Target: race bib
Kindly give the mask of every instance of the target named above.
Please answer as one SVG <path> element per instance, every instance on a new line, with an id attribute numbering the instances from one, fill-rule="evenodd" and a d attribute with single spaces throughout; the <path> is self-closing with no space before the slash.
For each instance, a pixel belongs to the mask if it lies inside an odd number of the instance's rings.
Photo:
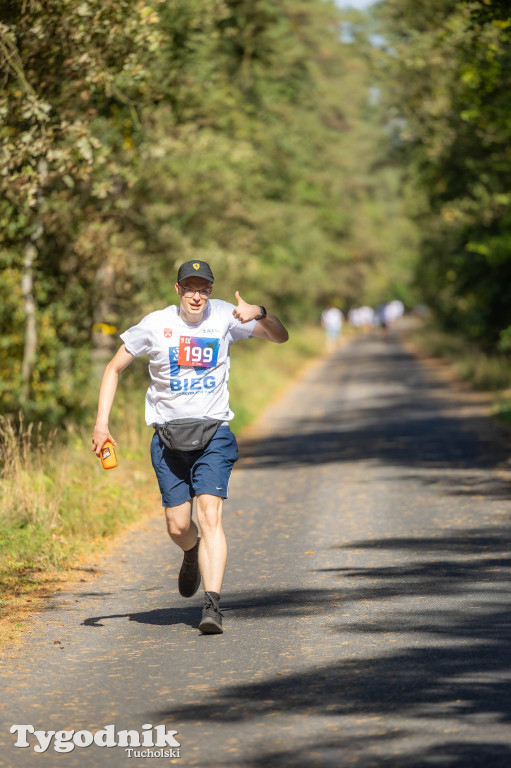
<path id="1" fill-rule="evenodd" d="M 199 337 L 181 336 L 179 344 L 178 361 L 178 365 L 205 368 L 215 367 L 217 364 L 218 353 L 220 344 L 220 339 L 215 339 Z"/>

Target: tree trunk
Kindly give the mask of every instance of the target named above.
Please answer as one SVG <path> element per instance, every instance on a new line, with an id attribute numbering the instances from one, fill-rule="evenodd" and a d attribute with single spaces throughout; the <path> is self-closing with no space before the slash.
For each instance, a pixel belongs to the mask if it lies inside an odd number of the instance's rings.
<path id="1" fill-rule="evenodd" d="M 30 392 L 30 385 L 33 369 L 35 364 L 37 348 L 37 330 L 35 304 L 33 292 L 33 276 L 34 262 L 37 255 L 37 251 L 33 243 L 29 242 L 25 248 L 22 279 L 22 291 L 26 321 L 24 348 L 21 370 L 22 385 L 21 390 L 21 403 L 27 402 Z"/>
<path id="2" fill-rule="evenodd" d="M 47 176 L 47 165 L 46 160 L 40 159 L 38 166 L 40 181 L 37 205 L 37 214 L 36 227 L 29 241 L 25 246 L 21 286 L 26 320 L 24 347 L 21 369 L 21 395 L 20 399 L 22 404 L 26 403 L 29 399 L 32 374 L 35 366 L 37 351 L 37 333 L 36 304 L 34 296 L 34 277 L 35 261 L 37 257 L 37 241 L 43 236 L 43 227 L 41 211 L 43 199 L 43 189 Z"/>

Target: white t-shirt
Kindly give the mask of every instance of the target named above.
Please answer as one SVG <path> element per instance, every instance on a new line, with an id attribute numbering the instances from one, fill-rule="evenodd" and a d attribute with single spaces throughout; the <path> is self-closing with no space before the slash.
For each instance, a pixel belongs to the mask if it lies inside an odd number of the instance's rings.
<path id="1" fill-rule="evenodd" d="M 342 327 L 343 316 L 341 311 L 335 307 L 330 307 L 322 313 L 322 322 L 325 329 L 329 331 L 340 331 Z"/>
<path id="2" fill-rule="evenodd" d="M 229 406 L 228 382 L 230 366 L 229 347 L 237 341 L 251 337 L 256 320 L 243 324 L 233 316 L 234 305 L 224 301 L 212 299 L 207 304 L 203 320 L 195 324 L 185 323 L 178 314 L 178 307 L 173 305 L 145 316 L 140 323 L 121 334 L 127 350 L 134 356 L 149 355 L 149 370 L 151 382 L 146 394 L 145 405 L 145 418 L 148 425 L 162 424 L 175 418 L 211 418 L 229 421 L 234 415 Z"/>

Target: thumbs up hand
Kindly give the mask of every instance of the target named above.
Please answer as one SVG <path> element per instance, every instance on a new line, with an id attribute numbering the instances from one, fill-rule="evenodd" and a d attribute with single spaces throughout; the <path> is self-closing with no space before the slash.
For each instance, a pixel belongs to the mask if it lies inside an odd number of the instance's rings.
<path id="1" fill-rule="evenodd" d="M 261 309 L 259 305 L 252 305 L 247 303 L 236 290 L 235 295 L 238 304 L 233 311 L 234 317 L 244 323 L 245 323 L 250 321 L 261 315 Z"/>

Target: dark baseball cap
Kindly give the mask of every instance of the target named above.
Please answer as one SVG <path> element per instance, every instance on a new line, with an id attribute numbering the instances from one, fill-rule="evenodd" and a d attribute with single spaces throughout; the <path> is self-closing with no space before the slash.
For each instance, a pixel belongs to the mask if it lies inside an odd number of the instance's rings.
<path id="1" fill-rule="evenodd" d="M 193 260 L 182 264 L 179 268 L 177 278 L 177 282 L 180 283 L 185 279 L 191 277 L 199 277 L 207 280 L 212 283 L 214 282 L 214 277 L 210 267 L 205 261 Z"/>

